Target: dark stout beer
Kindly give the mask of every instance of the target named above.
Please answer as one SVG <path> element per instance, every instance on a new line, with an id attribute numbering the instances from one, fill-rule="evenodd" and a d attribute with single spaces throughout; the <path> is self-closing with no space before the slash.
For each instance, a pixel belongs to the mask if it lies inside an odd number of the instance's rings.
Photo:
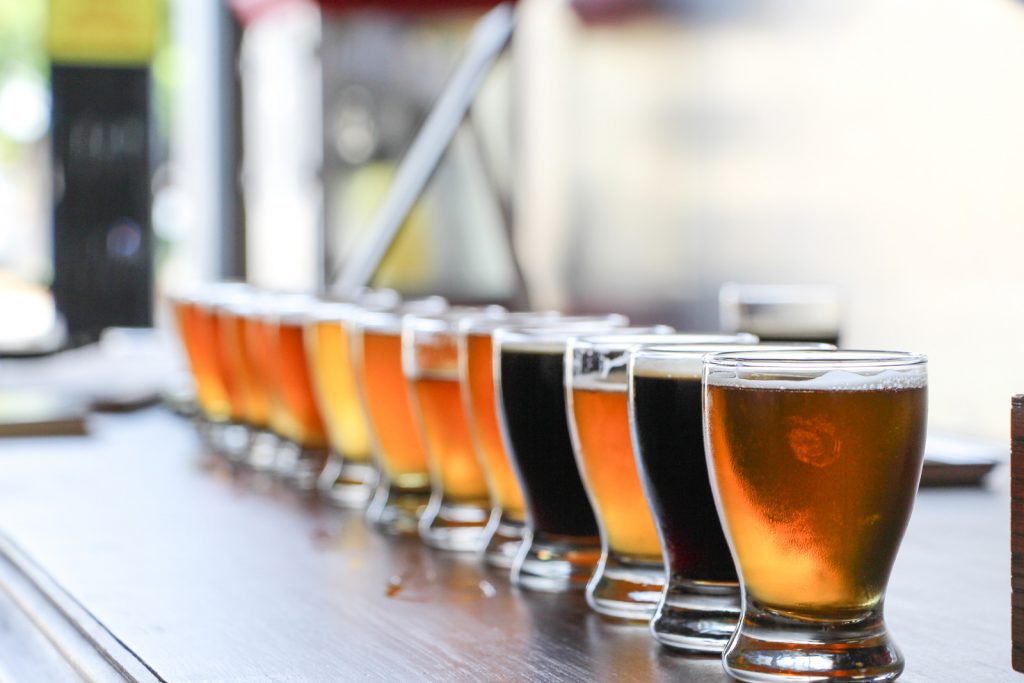
<path id="1" fill-rule="evenodd" d="M 738 581 L 731 556 L 717 513 L 709 480 L 704 448 L 701 406 L 702 392 L 700 378 L 668 378 L 635 374 L 633 382 L 633 413 L 638 463 L 655 519 L 661 532 L 671 574 L 690 581 L 733 583 Z"/>
<path id="2" fill-rule="evenodd" d="M 533 531 L 547 534 L 597 538 L 598 529 L 575 462 L 567 421 L 564 381 L 564 347 L 560 350 L 502 350 L 500 357 L 500 392 L 502 413 L 512 461 L 519 475 Z"/>

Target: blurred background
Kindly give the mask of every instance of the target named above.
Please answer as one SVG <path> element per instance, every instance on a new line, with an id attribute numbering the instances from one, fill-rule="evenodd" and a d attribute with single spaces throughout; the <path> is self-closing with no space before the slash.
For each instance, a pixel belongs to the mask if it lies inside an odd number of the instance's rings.
<path id="1" fill-rule="evenodd" d="M 521 0 L 512 44 L 498 60 L 372 282 L 411 294 L 439 293 L 461 301 L 516 301 L 573 311 L 613 310 L 691 330 L 720 325 L 719 294 L 724 283 L 811 285 L 833 296 L 844 346 L 911 349 L 931 355 L 931 423 L 967 435 L 1006 438 L 1008 397 L 1024 390 L 1024 359 L 1015 347 L 1024 334 L 1024 273 L 1018 265 L 1024 249 L 1024 87 L 1024 5 L 1008 0 Z M 328 291 L 363 241 L 402 158 L 466 48 L 474 23 L 496 3 L 482 0 L 0 0 L 0 351 L 17 356 L 93 341 L 105 327 L 168 325 L 162 296 L 197 283 L 238 278 L 272 289 Z"/>

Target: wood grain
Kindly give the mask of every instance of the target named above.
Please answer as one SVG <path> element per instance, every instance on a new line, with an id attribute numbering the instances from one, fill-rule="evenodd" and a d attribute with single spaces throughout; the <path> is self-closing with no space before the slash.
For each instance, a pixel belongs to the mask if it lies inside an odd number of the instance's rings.
<path id="1" fill-rule="evenodd" d="M 92 436 L 5 440 L 0 446 L 0 527 L 152 670 L 167 681 L 334 681 L 338 680 L 551 681 L 728 681 L 717 659 L 676 656 L 657 646 L 642 627 L 609 623 L 588 610 L 580 595 L 539 595 L 513 591 L 502 573 L 483 568 L 473 560 L 431 551 L 414 541 L 383 538 L 368 530 L 358 514 L 325 508 L 263 477 L 234 473 L 224 466 L 202 467 L 198 443 L 188 423 L 158 408 L 131 415 L 97 416 Z M 1008 476 L 1000 470 L 991 489 L 922 491 L 889 588 L 887 610 L 893 634 L 908 659 L 905 681 L 1008 681 L 1016 678 L 1010 667 L 1009 588 L 1005 572 L 1009 543 Z"/>

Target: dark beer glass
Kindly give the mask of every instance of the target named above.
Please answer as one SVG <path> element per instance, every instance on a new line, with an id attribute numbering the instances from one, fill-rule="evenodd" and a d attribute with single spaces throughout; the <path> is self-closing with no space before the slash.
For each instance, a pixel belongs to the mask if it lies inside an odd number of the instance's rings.
<path id="1" fill-rule="evenodd" d="M 701 404 L 701 376 L 703 356 L 713 352 L 779 347 L 716 343 L 666 346 L 652 345 L 633 348 L 629 366 L 629 415 L 637 467 L 661 539 L 668 582 L 660 596 L 651 624 L 652 635 L 662 644 L 675 649 L 698 652 L 720 652 L 734 632 L 740 609 L 740 593 L 735 570 L 713 502 L 704 449 Z M 784 348 L 835 348 L 827 345 L 788 345 Z"/>
<path id="2" fill-rule="evenodd" d="M 570 429 L 579 470 L 598 523 L 602 545 L 601 561 L 586 589 L 586 601 L 598 613 L 622 619 L 649 621 L 660 598 L 665 581 L 665 568 L 658 536 L 641 484 L 631 443 L 627 398 L 627 362 L 630 349 L 652 344 L 698 344 L 756 341 L 751 335 L 692 334 L 614 334 L 575 338 L 570 342 L 566 359 L 566 391 Z"/>
<path id="3" fill-rule="evenodd" d="M 498 411 L 504 443 L 523 491 L 527 514 L 527 532 L 513 565 L 511 576 L 513 583 L 523 588 L 554 592 L 584 588 L 600 558 L 599 531 L 576 465 L 569 429 L 564 383 L 566 350 L 569 340 L 575 336 L 609 331 L 609 326 L 595 323 L 593 328 L 584 327 L 527 329 L 511 328 L 496 330 L 494 340 L 494 365 Z M 633 332 L 654 330 L 632 328 Z"/>
<path id="4" fill-rule="evenodd" d="M 721 354 L 704 359 L 704 426 L 710 472 L 718 510 L 742 581 L 743 609 L 739 627 L 722 658 L 729 674 L 742 681 L 889 681 L 900 675 L 905 662 L 888 633 L 883 616 L 883 600 L 889 576 L 910 515 L 921 472 L 927 415 L 927 358 L 909 353 L 862 351 L 765 351 Z"/>
<path id="5" fill-rule="evenodd" d="M 529 325 L 534 326 L 554 325 L 563 326 L 597 324 L 621 327 L 629 322 L 625 317 L 614 314 L 606 316 L 565 316 L 555 312 L 516 312 L 497 320 L 492 317 L 471 317 L 460 320 L 458 347 L 461 387 L 476 451 L 485 475 L 493 508 L 489 524 L 485 532 L 484 561 L 492 566 L 510 570 L 523 539 L 526 514 L 523 495 L 502 439 L 497 411 L 493 365 L 493 332 L 501 327 Z"/>

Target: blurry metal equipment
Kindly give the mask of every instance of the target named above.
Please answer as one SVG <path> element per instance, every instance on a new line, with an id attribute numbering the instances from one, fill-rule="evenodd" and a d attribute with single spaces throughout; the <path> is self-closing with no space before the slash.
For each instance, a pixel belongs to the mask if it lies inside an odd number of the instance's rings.
<path id="1" fill-rule="evenodd" d="M 512 5 L 505 2 L 487 13 L 475 27 L 463 58 L 427 118 L 401 164 L 385 199 L 361 242 L 346 261 L 334 287 L 340 293 L 352 292 L 371 282 L 381 263 L 388 254 L 406 221 L 457 135 L 484 80 L 509 42 L 515 21 Z M 502 204 L 501 212 L 507 235 L 510 228 L 510 198 L 504 196 L 492 185 L 496 199 Z M 512 258 L 519 292 L 513 305 L 526 305 L 526 290 L 513 253 Z M 512 248 L 510 239 L 508 245 L 511 254 Z"/>

